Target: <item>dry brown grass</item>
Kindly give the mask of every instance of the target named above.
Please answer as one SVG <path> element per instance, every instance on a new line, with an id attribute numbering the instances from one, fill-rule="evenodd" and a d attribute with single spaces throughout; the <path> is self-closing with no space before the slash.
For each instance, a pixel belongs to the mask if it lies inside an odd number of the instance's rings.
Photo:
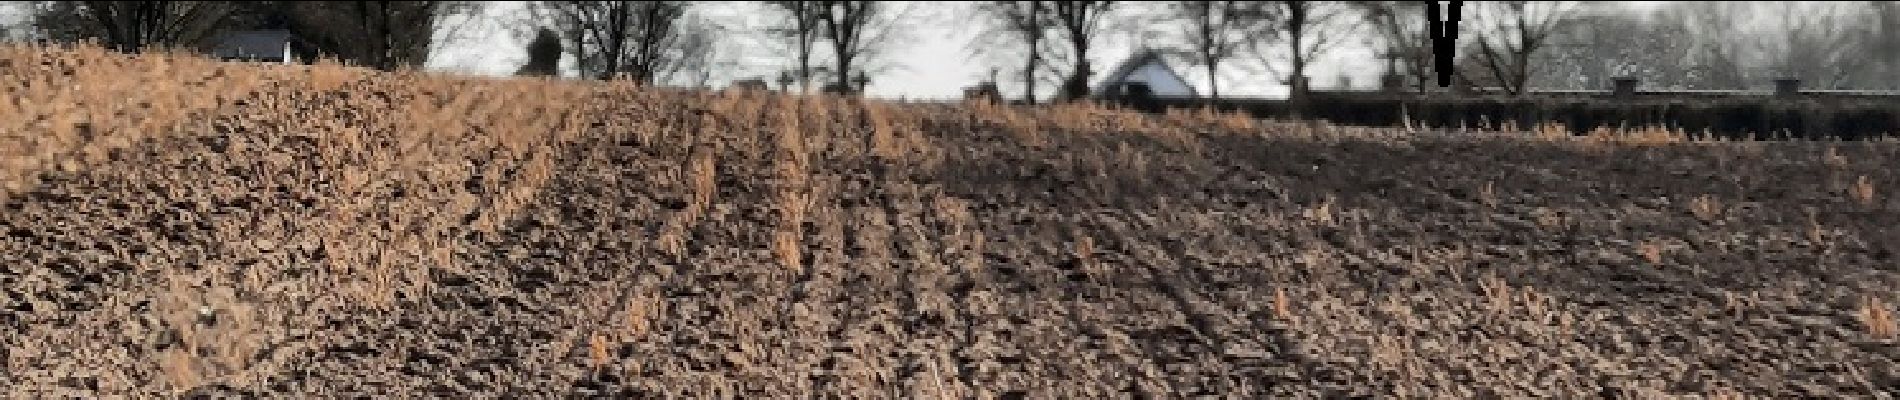
<path id="1" fill-rule="evenodd" d="M 1900 328 L 1896 328 L 1896 321 L 1889 306 L 1880 299 L 1874 296 L 1869 295 L 1864 297 L 1858 315 L 1859 319 L 1872 337 L 1882 339 L 1889 339 L 1900 335 Z"/>
<path id="2" fill-rule="evenodd" d="M 1087 270 L 1093 270 L 1096 265 L 1094 257 L 1095 251 L 1092 237 L 1083 235 L 1076 240 L 1074 246 L 1074 255 L 1081 267 Z"/>
<path id="3" fill-rule="evenodd" d="M 1828 147 L 1823 157 L 1824 164 L 1834 168 L 1845 168 L 1848 164 L 1848 159 L 1839 153 L 1838 149 L 1834 147 Z"/>
<path id="4" fill-rule="evenodd" d="M 688 235 L 687 224 L 683 215 L 672 218 L 663 226 L 659 235 L 655 240 L 655 245 L 660 252 L 673 258 L 676 263 L 682 261 L 688 250 L 686 240 Z"/>
<path id="5" fill-rule="evenodd" d="M 1497 199 L 1494 188 L 1494 183 L 1488 180 L 1480 189 L 1478 196 L 1481 203 L 1487 207 L 1495 208 L 1497 204 Z"/>
<path id="6" fill-rule="evenodd" d="M 1860 175 L 1850 189 L 1850 194 L 1855 201 L 1864 206 L 1871 206 L 1875 204 L 1876 198 L 1875 186 L 1867 176 Z"/>
<path id="7" fill-rule="evenodd" d="M 1553 230 L 1561 229 L 1569 227 L 1571 223 L 1571 219 L 1560 210 L 1553 210 L 1548 208 L 1540 207 L 1532 211 L 1534 219 L 1539 227 L 1544 229 Z"/>
<path id="8" fill-rule="evenodd" d="M 1291 321 L 1293 317 L 1290 303 L 1284 287 L 1275 289 L 1273 310 L 1276 318 L 1285 321 Z"/>
<path id="9" fill-rule="evenodd" d="M 693 197 L 689 210 L 690 215 L 702 215 L 710 209 L 717 192 L 717 163 L 713 149 L 702 147 L 695 150 L 691 160 L 689 172 Z"/>
<path id="10" fill-rule="evenodd" d="M 1726 387 L 1718 387 L 1710 392 L 1707 396 L 1709 400 L 1743 400 L 1748 398 L 1741 393 Z"/>
<path id="11" fill-rule="evenodd" d="M 1719 202 L 1711 195 L 1704 194 L 1691 200 L 1689 206 L 1691 212 L 1695 217 L 1704 222 L 1713 222 L 1720 218 L 1722 213 L 1722 207 Z"/>
<path id="12" fill-rule="evenodd" d="M 1329 194 L 1323 201 L 1304 210 L 1304 216 L 1308 221 L 1319 224 L 1323 226 L 1332 226 L 1336 224 L 1336 213 L 1334 207 L 1335 197 Z"/>
<path id="13" fill-rule="evenodd" d="M 813 201 L 809 185 L 810 177 L 807 139 L 799 121 L 801 116 L 797 107 L 783 107 L 783 113 L 779 118 L 780 127 L 776 136 L 775 164 L 777 177 L 780 182 L 776 203 L 780 218 L 773 234 L 772 249 L 781 266 L 795 270 L 803 267 L 803 226 Z"/>
<path id="14" fill-rule="evenodd" d="M 1501 124 L 1481 124 L 1480 128 L 1488 129 L 1490 133 L 1525 135 L 1536 140 L 1568 142 L 1588 150 L 1600 153 L 1611 149 L 1610 145 L 1637 146 L 1653 146 L 1689 143 L 1710 143 L 1724 140 L 1707 134 L 1693 139 L 1689 133 L 1680 129 L 1657 125 L 1648 125 L 1636 127 L 1593 127 L 1581 136 L 1570 133 L 1570 127 L 1560 122 L 1549 121 L 1538 123 L 1527 131 L 1520 130 L 1514 121 L 1507 121 Z M 1406 121 L 1406 131 L 1414 130 L 1410 121 Z"/>
<path id="15" fill-rule="evenodd" d="M 634 295 L 629 297 L 628 301 L 625 305 L 626 312 L 625 333 L 627 338 L 637 338 L 645 335 L 652 330 L 653 319 L 663 311 L 664 304 L 662 298 L 648 295 Z"/>
<path id="16" fill-rule="evenodd" d="M 1651 125 L 1640 128 L 1632 135 L 1631 142 L 1644 145 L 1654 145 L 1683 143 L 1689 141 L 1686 133 L 1678 129 L 1669 128 Z"/>
<path id="17" fill-rule="evenodd" d="M 1572 135 L 1569 133 L 1569 129 L 1566 124 L 1554 122 L 1539 123 L 1533 130 L 1534 137 L 1545 140 L 1563 140 L 1570 139 Z"/>
<path id="18" fill-rule="evenodd" d="M 1534 287 L 1526 286 L 1519 291 L 1521 301 L 1524 306 L 1529 318 L 1540 323 L 1548 323 L 1551 316 L 1552 304 L 1552 299 L 1547 295 L 1539 293 Z"/>
<path id="19" fill-rule="evenodd" d="M 872 154 L 887 160 L 897 160 L 902 156 L 903 152 L 900 136 L 907 136 L 898 132 L 898 123 L 885 105 L 870 104 L 866 106 L 865 110 L 872 124 L 870 131 L 870 142 L 869 146 Z"/>
<path id="20" fill-rule="evenodd" d="M 1653 265 L 1661 265 L 1663 260 L 1662 257 L 1662 246 L 1655 241 L 1646 241 L 1638 245 L 1638 253 L 1642 256 L 1644 260 Z"/>
<path id="21" fill-rule="evenodd" d="M 590 335 L 589 344 L 589 355 L 590 367 L 593 374 L 599 375 L 606 364 L 611 360 L 610 343 L 606 336 L 598 333 Z"/>
<path id="22" fill-rule="evenodd" d="M 1510 286 L 1502 278 L 1488 275 L 1479 279 L 1480 293 L 1486 301 L 1486 306 L 1494 312 L 1505 312 L 1510 310 L 1515 300 L 1512 295 Z"/>
<path id="23" fill-rule="evenodd" d="M 166 326 L 181 334 L 178 349 L 152 359 L 149 369 L 183 387 L 206 382 L 239 383 L 272 372 L 282 361 L 257 355 L 261 348 L 282 346 L 284 310 L 319 305 L 347 312 L 364 307 L 389 309 L 398 297 L 422 298 L 432 289 L 431 270 L 466 270 L 455 250 L 471 230 L 494 235 L 534 204 L 553 176 L 566 143 L 579 137 L 585 116 L 608 107 L 590 102 L 595 88 L 546 80 L 490 80 L 436 77 L 410 71 L 383 74 L 327 63 L 305 66 L 262 66 L 227 63 L 165 51 L 129 56 L 87 46 L 65 49 L 0 46 L 0 73 L 10 77 L 0 87 L 0 165 L 0 200 L 33 187 L 41 172 L 53 169 L 124 173 L 146 179 L 174 201 L 189 204 L 275 191 L 280 185 L 309 200 L 307 215 L 290 212 L 213 223 L 219 237 L 242 238 L 227 249 L 250 259 L 279 260 L 288 249 L 323 249 L 324 260 L 296 279 L 282 278 L 282 265 L 266 262 L 247 268 L 219 264 L 193 270 L 166 263 L 140 263 L 142 269 L 190 283 L 123 295 L 167 297 Z M 229 144 L 209 156 L 163 153 L 156 162 L 254 169 L 251 180 L 202 192 L 203 182 L 186 182 L 162 169 L 145 170 L 109 159 L 114 151 L 142 144 L 189 142 L 217 138 Z M 308 155 L 270 148 L 273 143 L 314 143 Z M 206 325 L 192 321 L 199 308 L 213 309 L 219 323 Z"/>
<path id="24" fill-rule="evenodd" d="M 1806 231 L 1807 239 L 1816 246 L 1827 244 L 1824 227 L 1818 221 L 1818 211 L 1811 207 L 1805 210 L 1807 215 L 1808 222 Z"/>

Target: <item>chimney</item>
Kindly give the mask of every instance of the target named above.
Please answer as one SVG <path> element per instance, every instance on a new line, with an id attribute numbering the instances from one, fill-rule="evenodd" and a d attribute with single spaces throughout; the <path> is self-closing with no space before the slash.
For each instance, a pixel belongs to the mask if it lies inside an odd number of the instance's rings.
<path id="1" fill-rule="evenodd" d="M 1617 77 L 1612 79 L 1613 87 L 1613 97 L 1626 99 L 1634 96 L 1639 82 L 1638 78 L 1626 76 L 1622 77 Z"/>

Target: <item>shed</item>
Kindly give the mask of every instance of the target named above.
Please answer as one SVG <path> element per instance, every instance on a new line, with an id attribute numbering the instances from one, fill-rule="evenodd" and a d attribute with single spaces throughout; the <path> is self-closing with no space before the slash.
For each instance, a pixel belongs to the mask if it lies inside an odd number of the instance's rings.
<path id="1" fill-rule="evenodd" d="M 765 79 L 761 78 L 752 78 L 750 79 L 736 80 L 727 87 L 727 90 L 744 92 L 753 91 L 768 91 L 769 87 Z"/>
<path id="2" fill-rule="evenodd" d="M 1110 97 L 1127 95 L 1132 90 L 1138 91 L 1143 85 L 1150 94 L 1157 97 L 1193 98 L 1198 96 L 1196 89 L 1170 66 L 1158 51 L 1144 49 L 1137 52 L 1119 64 L 1094 88 L 1093 93 L 1100 97 Z"/>

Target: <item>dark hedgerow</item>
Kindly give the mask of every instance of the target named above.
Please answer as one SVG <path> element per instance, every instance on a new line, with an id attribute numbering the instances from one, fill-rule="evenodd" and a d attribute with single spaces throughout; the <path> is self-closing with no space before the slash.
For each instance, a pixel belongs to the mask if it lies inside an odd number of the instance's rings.
<path id="1" fill-rule="evenodd" d="M 1417 127 L 1484 129 L 1504 128 L 1512 121 L 1519 130 L 1529 130 L 1541 123 L 1562 123 L 1574 134 L 1585 134 L 1595 128 L 1626 129 L 1654 126 L 1676 129 L 1696 137 L 1707 135 L 1734 140 L 1759 139 L 1792 140 L 1865 140 L 1900 131 L 1900 99 L 1754 98 L 1665 98 L 1612 99 L 1608 98 L 1447 98 L 1378 93 L 1314 93 L 1309 116 L 1339 124 L 1374 126 L 1403 126 L 1408 118 Z M 1149 99 L 1137 108 L 1157 113 L 1173 108 L 1198 108 L 1206 105 L 1221 110 L 1240 111 L 1259 118 L 1287 118 L 1290 114 L 1284 100 L 1226 99 L 1211 104 L 1206 100 Z"/>

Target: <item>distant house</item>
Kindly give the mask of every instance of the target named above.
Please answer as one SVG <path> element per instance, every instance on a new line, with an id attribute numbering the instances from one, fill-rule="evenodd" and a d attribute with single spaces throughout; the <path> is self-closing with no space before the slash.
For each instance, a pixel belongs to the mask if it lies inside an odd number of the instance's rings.
<path id="1" fill-rule="evenodd" d="M 973 86 L 963 87 L 963 101 L 968 102 L 1000 103 L 1002 99 L 997 86 L 993 81 L 985 81 Z"/>
<path id="2" fill-rule="evenodd" d="M 727 91 L 738 91 L 742 92 L 753 91 L 768 91 L 769 88 L 765 79 L 761 78 L 751 78 L 753 79 L 736 80 L 727 87 Z"/>
<path id="3" fill-rule="evenodd" d="M 1128 96 L 1144 90 L 1149 94 L 1156 97 L 1182 97 L 1189 98 L 1198 97 L 1197 90 L 1169 65 L 1159 52 L 1151 50 L 1140 50 L 1116 66 L 1092 91 L 1098 97 L 1115 97 Z"/>
<path id="4" fill-rule="evenodd" d="M 228 32 L 215 37 L 211 51 L 212 55 L 220 60 L 258 62 L 287 64 L 293 62 L 292 45 L 295 38 L 288 30 L 259 30 L 257 31 L 238 31 Z"/>

